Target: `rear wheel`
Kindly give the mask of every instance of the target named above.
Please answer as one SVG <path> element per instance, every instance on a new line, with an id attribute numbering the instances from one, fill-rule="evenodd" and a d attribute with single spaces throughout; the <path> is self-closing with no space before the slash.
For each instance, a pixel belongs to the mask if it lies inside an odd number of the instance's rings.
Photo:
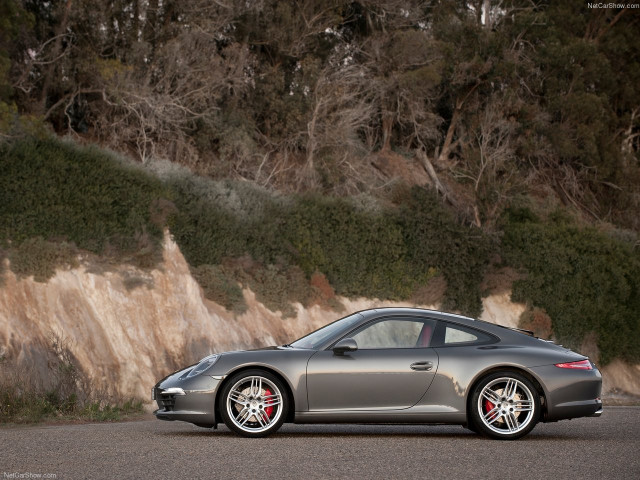
<path id="1" fill-rule="evenodd" d="M 481 433 L 492 438 L 510 440 L 519 438 L 527 434 L 535 427 L 541 412 L 540 398 L 535 388 L 527 378 L 516 372 L 505 371 L 491 374 L 481 380 L 474 390 L 471 403 L 470 418 L 470 423 Z"/>
<path id="2" fill-rule="evenodd" d="M 248 437 L 264 437 L 278 430 L 286 417 L 288 402 L 286 391 L 280 380 L 271 373 L 260 370 L 247 370 L 234 375 L 223 389 L 219 398 L 219 410 L 223 420 L 227 427 L 239 434 Z"/>

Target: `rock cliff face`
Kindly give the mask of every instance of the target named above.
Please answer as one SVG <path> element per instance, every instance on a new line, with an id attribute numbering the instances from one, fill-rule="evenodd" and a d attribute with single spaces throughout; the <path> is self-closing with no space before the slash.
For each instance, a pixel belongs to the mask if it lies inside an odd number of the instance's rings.
<path id="1" fill-rule="evenodd" d="M 165 239 L 164 260 L 159 268 L 147 274 L 136 273 L 124 266 L 99 274 L 86 267 L 59 272 L 45 284 L 28 279 L 18 279 L 10 272 L 5 274 L 4 284 L 0 289 L 0 355 L 27 369 L 35 375 L 46 377 L 53 338 L 63 344 L 73 356 L 94 389 L 147 399 L 151 388 L 157 380 L 179 367 L 195 362 L 208 353 L 286 343 L 340 317 L 343 313 L 315 306 L 306 309 L 298 304 L 296 317 L 282 319 L 280 312 L 273 312 L 257 301 L 250 290 L 243 291 L 249 309 L 244 314 L 235 316 L 220 306 L 204 298 L 200 288 L 190 274 L 188 266 L 177 246 L 167 233 Z M 525 306 L 510 302 L 508 292 L 487 297 L 484 301 L 483 319 L 514 327 Z M 614 363 L 607 387 L 640 394 L 639 368 Z M 376 306 L 409 305 L 367 299 L 340 299 L 347 313 Z M 133 274 L 146 275 L 136 288 L 128 289 L 126 280 Z M 426 305 L 435 309 L 439 305 Z"/>

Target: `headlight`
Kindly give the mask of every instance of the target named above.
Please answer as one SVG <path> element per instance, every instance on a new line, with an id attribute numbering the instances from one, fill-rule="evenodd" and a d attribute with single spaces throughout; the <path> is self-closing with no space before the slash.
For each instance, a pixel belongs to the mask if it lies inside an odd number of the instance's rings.
<path id="1" fill-rule="evenodd" d="M 220 356 L 217 354 L 213 354 L 208 356 L 203 359 L 191 370 L 187 376 L 187 378 L 193 377 L 198 375 L 202 373 L 215 363 Z"/>

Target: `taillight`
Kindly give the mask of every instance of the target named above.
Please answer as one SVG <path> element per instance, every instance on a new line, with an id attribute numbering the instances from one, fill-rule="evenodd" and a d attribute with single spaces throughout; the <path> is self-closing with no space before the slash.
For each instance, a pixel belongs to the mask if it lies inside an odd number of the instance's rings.
<path id="1" fill-rule="evenodd" d="M 589 370 L 593 368 L 590 361 L 587 359 L 584 360 L 566 363 L 555 364 L 556 367 L 568 369 Z"/>

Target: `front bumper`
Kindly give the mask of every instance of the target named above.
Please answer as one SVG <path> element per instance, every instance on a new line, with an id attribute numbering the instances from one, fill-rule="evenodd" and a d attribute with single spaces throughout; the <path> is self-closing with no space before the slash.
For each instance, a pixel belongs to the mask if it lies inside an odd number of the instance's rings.
<path id="1" fill-rule="evenodd" d="M 204 374 L 187 379 L 183 370 L 175 373 L 167 377 L 154 386 L 152 392 L 152 396 L 159 408 L 153 412 L 157 419 L 172 421 L 178 420 L 195 424 L 204 427 L 215 427 L 218 422 L 215 415 L 215 403 L 216 393 L 223 377 L 214 377 Z"/>

